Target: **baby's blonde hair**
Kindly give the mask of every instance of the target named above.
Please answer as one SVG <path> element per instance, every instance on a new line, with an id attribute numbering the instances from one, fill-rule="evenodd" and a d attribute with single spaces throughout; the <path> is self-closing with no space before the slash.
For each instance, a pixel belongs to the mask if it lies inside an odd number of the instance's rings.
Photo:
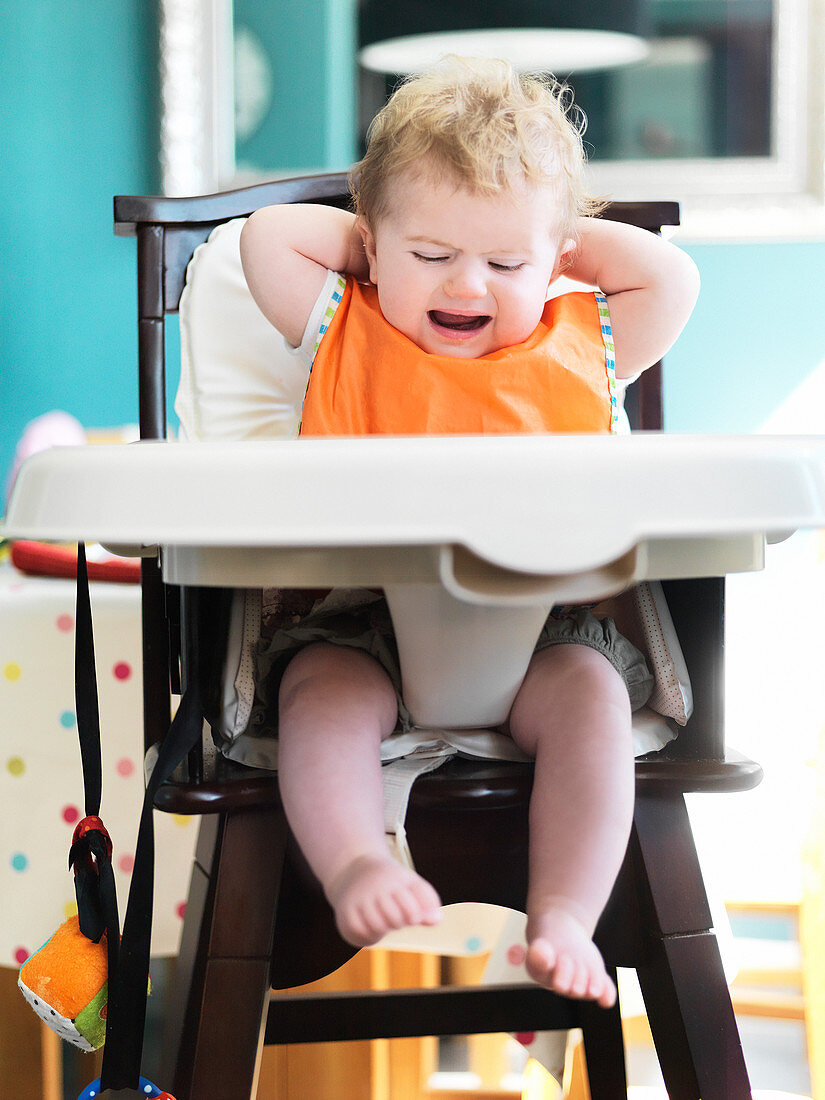
<path id="1" fill-rule="evenodd" d="M 369 129 L 367 153 L 349 174 L 357 212 L 372 228 L 388 211 L 388 181 L 412 165 L 454 179 L 457 185 L 476 193 L 497 194 L 522 182 L 558 187 L 561 210 L 561 234 L 574 237 L 578 217 L 598 212 L 605 204 L 587 193 L 584 181 L 585 156 L 582 139 L 586 121 L 582 112 L 573 105 L 570 89 L 551 80 L 531 75 L 519 75 L 503 60 L 450 56 L 430 71 L 405 79 L 374 119 Z"/>

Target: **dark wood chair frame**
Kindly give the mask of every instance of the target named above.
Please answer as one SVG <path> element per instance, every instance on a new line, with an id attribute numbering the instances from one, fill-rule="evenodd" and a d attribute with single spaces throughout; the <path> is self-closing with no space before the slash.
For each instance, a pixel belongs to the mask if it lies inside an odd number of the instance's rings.
<path id="1" fill-rule="evenodd" d="M 273 774 L 231 766 L 221 757 L 197 752 L 155 801 L 162 811 L 203 815 L 190 890 L 169 1029 L 169 1055 L 177 1100 L 240 1100 L 249 1097 L 261 1044 L 581 1027 L 593 1100 L 626 1100 L 627 1088 L 620 1014 L 524 985 L 313 995 L 272 993 L 311 981 L 337 968 L 355 952 L 337 936 L 329 908 L 288 831 Z M 756 787 L 762 775 L 758 765 L 726 750 L 723 719 L 724 579 L 711 577 L 664 585 L 692 680 L 696 708 L 687 726 L 667 749 L 637 761 L 634 822 L 627 855 L 595 937 L 609 965 L 636 968 L 670 1100 L 744 1100 L 752 1094 L 685 805 L 687 792 L 732 792 Z M 523 911 L 526 895 L 527 808 L 532 779 L 530 766 L 461 761 L 452 761 L 415 783 L 408 814 L 408 836 L 417 868 L 435 884 L 445 902 L 481 900 Z M 165 435 L 165 314 L 176 313 L 190 255 L 217 224 L 273 202 L 310 202 L 347 206 L 346 178 L 339 174 L 275 182 L 197 199 L 116 196 L 115 232 L 137 238 L 140 437 L 161 440 Z M 206 665 L 223 647 L 214 629 L 225 591 L 176 589 L 163 584 L 158 562 L 143 562 L 144 703 L 146 747 L 162 739 L 170 723 L 169 691 L 178 692 L 196 647 Z M 660 364 L 631 388 L 626 404 L 637 429 L 662 428 Z M 616 203 L 603 215 L 657 231 L 678 222 L 678 205 L 671 203 Z"/>

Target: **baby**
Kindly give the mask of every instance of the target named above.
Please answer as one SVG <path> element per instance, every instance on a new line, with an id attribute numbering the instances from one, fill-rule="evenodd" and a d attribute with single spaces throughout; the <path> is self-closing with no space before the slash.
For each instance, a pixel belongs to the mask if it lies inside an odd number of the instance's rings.
<path id="1" fill-rule="evenodd" d="M 505 62 L 454 58 L 402 84 L 372 124 L 367 154 L 352 172 L 356 214 L 317 205 L 270 206 L 253 214 L 242 232 L 241 251 L 248 286 L 263 313 L 312 364 L 301 434 L 610 431 L 615 423 L 614 379 L 635 376 L 660 359 L 682 330 L 698 294 L 698 275 L 688 256 L 651 233 L 593 217 L 600 205 L 584 193 L 582 137 L 562 90 L 542 80 L 516 75 Z M 585 608 L 567 608 L 549 615 L 509 715 L 505 730 L 536 762 L 530 817 L 527 968 L 532 978 L 553 991 L 611 1006 L 617 994 L 592 937 L 625 852 L 633 810 L 634 780 L 631 711 L 645 702 L 652 682 L 642 657 L 607 621 L 600 622 Z M 430 883 L 392 858 L 385 843 L 379 744 L 408 718 L 394 661 L 391 626 L 379 593 L 362 593 L 348 601 L 341 593 L 307 606 L 300 628 L 278 640 L 279 781 L 290 826 L 333 907 L 341 935 L 356 946 L 374 943 L 391 929 L 439 921 L 440 900 Z M 561 272 L 602 291 L 547 297 Z"/>

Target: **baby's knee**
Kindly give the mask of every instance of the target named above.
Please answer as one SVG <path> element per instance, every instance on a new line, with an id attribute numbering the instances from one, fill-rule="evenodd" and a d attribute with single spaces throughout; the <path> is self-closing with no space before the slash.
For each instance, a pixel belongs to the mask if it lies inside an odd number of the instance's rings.
<path id="1" fill-rule="evenodd" d="M 577 692 L 618 690 L 625 687 L 622 675 L 605 653 L 588 645 L 571 643 L 554 645 L 543 650 L 535 655 L 529 671 L 538 677 L 553 681 L 557 689 L 563 685 Z"/>
<path id="2" fill-rule="evenodd" d="M 604 706 L 611 705 L 617 707 L 622 713 L 626 711 L 629 722 L 631 706 L 628 686 L 622 672 L 605 653 L 585 645 L 569 645 L 556 647 L 562 651 L 561 657 L 566 663 L 566 681 L 569 686 L 569 690 L 585 698 L 589 698 Z"/>
<path id="3" fill-rule="evenodd" d="M 621 680 L 629 696 L 632 710 L 636 710 L 646 703 L 654 684 L 644 654 L 617 630 L 614 620 L 609 617 L 599 618 L 586 607 L 577 607 L 558 617 L 552 616 L 546 622 L 537 645 L 537 657 L 542 657 L 545 651 L 550 650 L 547 660 L 552 663 L 557 662 L 559 671 L 569 672 L 571 678 L 595 684 L 597 689 L 605 691 L 615 690 L 621 697 L 623 693 L 616 678 Z"/>
<path id="4" fill-rule="evenodd" d="M 587 724 L 598 730 L 615 726 L 630 727 L 630 701 L 624 679 L 604 654 L 588 646 L 575 644 L 559 644 L 547 648 L 534 655 L 510 714 L 509 729 L 516 742 L 529 753 L 535 755 L 538 741 L 546 737 L 555 739 L 562 728 Z M 600 721 L 589 723 L 584 720 L 598 712 Z"/>
<path id="5" fill-rule="evenodd" d="M 397 701 L 391 680 L 377 660 L 363 650 L 323 642 L 311 644 L 300 650 L 291 660 L 282 677 L 279 692 L 279 726 L 295 717 L 330 709 L 343 717 L 355 711 L 374 714 L 382 727 L 394 728 L 397 715 Z"/>

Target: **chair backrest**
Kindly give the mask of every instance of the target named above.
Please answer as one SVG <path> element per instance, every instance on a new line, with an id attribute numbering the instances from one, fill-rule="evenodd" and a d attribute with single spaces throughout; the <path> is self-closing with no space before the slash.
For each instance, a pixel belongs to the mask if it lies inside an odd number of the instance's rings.
<path id="1" fill-rule="evenodd" d="M 339 173 L 275 181 L 221 194 L 186 198 L 123 196 L 115 197 L 115 230 L 118 235 L 137 237 L 139 364 L 140 438 L 153 439 L 166 437 L 165 317 L 178 311 L 186 287 L 187 269 L 196 250 L 219 225 L 247 216 L 260 207 L 276 203 L 313 202 L 345 208 L 351 204 L 346 175 Z M 721 630 L 721 582 L 712 579 L 711 601 L 682 600 L 684 618 L 676 625 L 685 648 L 696 653 L 687 663 L 695 682 L 694 661 L 703 666 L 710 687 L 689 726 L 691 737 L 679 737 L 675 750 L 679 755 L 716 757 L 724 752 L 721 729 L 721 677 L 716 657 L 708 658 L 708 627 L 718 636 Z M 144 589 L 151 597 L 144 601 L 144 634 L 147 641 L 144 674 L 144 706 L 149 744 L 159 739 L 169 724 L 166 693 L 158 687 L 169 682 L 168 626 L 165 619 L 176 603 L 164 589 L 154 562 L 144 564 Z M 302 390 L 300 377 L 282 375 L 280 397 L 273 401 L 271 391 L 262 403 L 254 391 L 240 412 L 245 424 L 242 438 L 260 438 L 288 434 Z M 633 429 L 659 430 L 663 427 L 661 363 L 645 372 L 627 391 L 625 406 Z M 667 202 L 620 203 L 609 204 L 602 216 L 657 232 L 679 223 L 679 204 Z M 211 401 L 212 428 L 226 413 L 226 392 Z M 188 409 L 178 408 L 185 429 L 193 422 Z M 274 330 L 268 331 L 253 340 L 280 340 Z M 177 668 L 177 640 L 174 636 L 171 668 Z M 261 383 L 271 388 L 271 378 Z"/>

